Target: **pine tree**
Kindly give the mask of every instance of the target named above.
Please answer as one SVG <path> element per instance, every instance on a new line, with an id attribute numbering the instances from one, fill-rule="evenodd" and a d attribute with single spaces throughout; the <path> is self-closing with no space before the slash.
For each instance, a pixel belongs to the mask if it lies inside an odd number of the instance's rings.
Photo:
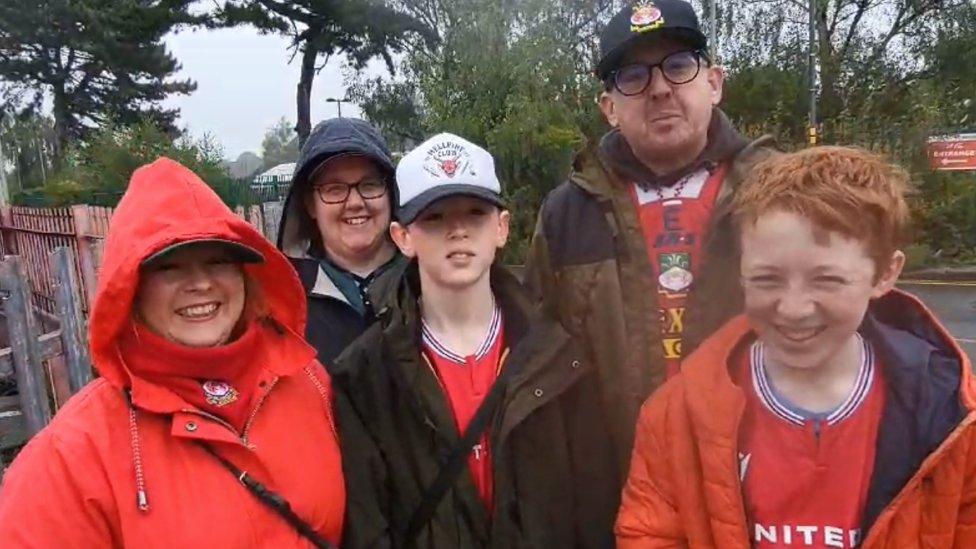
<path id="1" fill-rule="evenodd" d="M 111 119 L 122 124 L 148 118 L 164 129 L 172 131 L 178 111 L 161 107 L 159 103 L 170 94 L 187 94 L 197 87 L 191 80 L 173 80 L 172 75 L 181 68 L 162 43 L 163 36 L 177 26 L 198 22 L 187 10 L 194 0 L 19 0 L 0 2 L 0 79 L 19 83 L 41 90 L 51 98 L 58 144 L 62 151 L 69 140 L 82 138 L 92 127 Z"/>
<path id="2" fill-rule="evenodd" d="M 393 65 L 392 55 L 406 48 L 408 35 L 415 34 L 430 37 L 432 32 L 427 26 L 410 16 L 391 8 L 379 0 L 226 0 L 219 15 L 224 25 L 250 24 L 263 33 L 276 33 L 291 37 L 294 54 L 300 56 L 301 74 L 296 93 L 297 113 L 296 131 L 302 145 L 311 131 L 310 99 L 314 76 L 334 54 L 346 54 L 355 67 L 362 68 L 370 58 L 382 57 L 392 72 Z M 326 60 L 319 66 L 318 59 L 323 56 Z"/>

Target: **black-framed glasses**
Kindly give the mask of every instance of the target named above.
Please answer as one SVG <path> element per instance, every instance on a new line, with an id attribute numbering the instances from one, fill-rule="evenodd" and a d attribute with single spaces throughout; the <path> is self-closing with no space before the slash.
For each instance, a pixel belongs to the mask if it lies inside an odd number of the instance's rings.
<path id="1" fill-rule="evenodd" d="M 321 185 L 317 185 L 313 188 L 321 201 L 326 204 L 337 204 L 345 202 L 348 198 L 354 187 L 362 199 L 374 199 L 379 198 L 385 195 L 387 191 L 387 186 L 385 181 L 380 178 L 366 178 L 353 185 L 342 183 L 332 183 Z"/>
<path id="2" fill-rule="evenodd" d="M 642 93 L 650 84 L 654 68 L 659 68 L 665 80 L 675 85 L 685 84 L 695 79 L 700 70 L 702 57 L 704 57 L 704 53 L 698 50 L 676 52 L 668 55 L 657 63 L 635 63 L 623 65 L 612 73 L 610 77 L 613 86 L 622 94 L 626 96 L 633 96 Z"/>

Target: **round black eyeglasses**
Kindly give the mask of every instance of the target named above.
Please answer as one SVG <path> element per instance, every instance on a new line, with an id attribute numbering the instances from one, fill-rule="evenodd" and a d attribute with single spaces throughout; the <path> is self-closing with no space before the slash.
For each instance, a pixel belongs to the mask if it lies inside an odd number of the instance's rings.
<path id="1" fill-rule="evenodd" d="M 610 82 L 622 95 L 631 96 L 640 94 L 649 86 L 654 68 L 659 68 L 665 80 L 675 85 L 685 84 L 695 79 L 700 71 L 701 61 L 705 54 L 700 51 L 680 51 L 668 55 L 657 63 L 630 63 L 622 66 L 610 74 Z"/>
<path id="2" fill-rule="evenodd" d="M 337 204 L 345 202 L 348 198 L 354 187 L 363 200 L 379 198 L 385 195 L 387 191 L 387 184 L 381 179 L 374 179 L 370 178 L 359 181 L 357 184 L 351 185 L 343 183 L 333 183 L 314 186 L 315 191 L 321 201 L 326 204 Z"/>

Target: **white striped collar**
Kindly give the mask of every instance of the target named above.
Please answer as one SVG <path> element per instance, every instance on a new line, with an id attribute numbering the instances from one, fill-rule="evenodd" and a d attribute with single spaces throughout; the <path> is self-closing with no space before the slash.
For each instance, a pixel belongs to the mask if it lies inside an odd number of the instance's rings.
<path id="1" fill-rule="evenodd" d="M 806 418 L 780 401 L 777 397 L 768 376 L 765 365 L 765 348 L 761 341 L 756 341 L 750 348 L 750 362 L 753 385 L 756 393 L 763 405 L 779 418 L 794 424 L 803 425 Z M 875 360 L 873 348 L 860 334 L 856 334 L 860 343 L 861 351 L 861 364 L 853 388 L 845 401 L 825 417 L 827 425 L 833 425 L 851 416 L 867 397 L 873 384 L 875 367 Z"/>
<path id="2" fill-rule="evenodd" d="M 440 357 L 462 365 L 466 364 L 466 357 L 452 350 L 437 339 L 435 335 L 426 322 L 422 319 L 422 328 L 421 332 L 423 344 Z M 487 355 L 496 342 L 501 331 L 502 319 L 501 310 L 497 303 L 493 301 L 493 311 L 489 326 L 482 343 L 474 355 L 476 360 L 480 360 Z"/>

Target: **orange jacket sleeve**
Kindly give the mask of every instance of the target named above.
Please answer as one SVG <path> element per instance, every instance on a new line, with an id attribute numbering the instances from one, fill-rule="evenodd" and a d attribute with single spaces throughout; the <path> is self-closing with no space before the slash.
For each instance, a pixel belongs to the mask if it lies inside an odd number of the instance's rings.
<path id="1" fill-rule="evenodd" d="M 113 536 L 108 519 L 114 507 L 104 472 L 83 449 L 74 444 L 70 450 L 51 434 L 42 432 L 24 448 L 4 476 L 0 491 L 0 538 L 4 547 L 31 548 L 68 548 L 117 547 L 122 545 Z"/>
<path id="2" fill-rule="evenodd" d="M 960 506 L 956 519 L 955 534 L 952 546 L 959 549 L 965 548 L 976 547 L 976 440 L 969 440 L 970 447 L 965 465 L 967 469 L 964 474 L 965 483 L 964 483 Z"/>
<path id="3" fill-rule="evenodd" d="M 621 507 L 617 518 L 615 530 L 618 549 L 672 548 L 686 546 L 686 538 L 674 502 L 673 484 L 669 466 L 670 460 L 661 439 L 664 427 L 667 388 L 664 388 L 643 406 L 638 422 L 636 439 L 629 474 L 623 491 Z"/>

